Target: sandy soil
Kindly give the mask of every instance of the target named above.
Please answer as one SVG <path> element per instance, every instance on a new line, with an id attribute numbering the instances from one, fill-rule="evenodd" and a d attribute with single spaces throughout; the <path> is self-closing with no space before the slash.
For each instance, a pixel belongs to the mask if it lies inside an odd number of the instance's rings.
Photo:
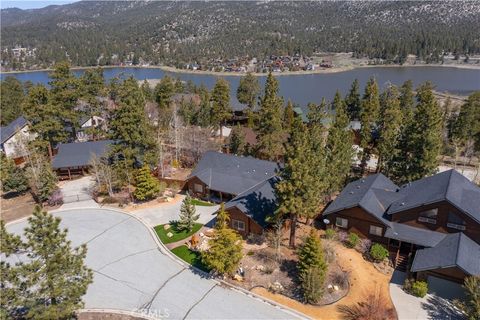
<path id="1" fill-rule="evenodd" d="M 157 208 L 161 207 L 165 205 L 170 205 L 177 202 L 181 201 L 182 197 L 181 198 L 180 194 L 176 194 L 174 198 L 167 202 L 160 202 L 156 199 L 146 202 L 139 204 L 132 203 L 121 209 L 128 212 L 131 212 L 140 209 L 153 208 Z"/>
<path id="2" fill-rule="evenodd" d="M 303 313 L 315 319 L 329 319 L 327 320 L 341 319 L 340 315 L 337 311 L 337 306 L 341 304 L 350 305 L 363 301 L 368 293 L 378 289 L 388 300 L 393 309 L 393 305 L 390 299 L 388 286 L 390 281 L 391 276 L 383 274 L 374 268 L 370 262 L 364 260 L 360 253 L 353 249 L 349 249 L 339 244 L 335 244 L 337 255 L 337 261 L 342 268 L 350 272 L 350 290 L 346 297 L 331 305 L 318 307 L 317 306 L 307 305 L 281 295 L 271 293 L 267 290 L 262 288 L 256 288 L 252 290 L 253 292 Z"/>
<path id="3" fill-rule="evenodd" d="M 1 204 L 1 218 L 6 223 L 29 216 L 32 214 L 36 203 L 33 199 L 30 193 L 27 192 L 26 194 L 19 196 L 11 198 L 6 198 L 2 197 L 0 200 Z"/>

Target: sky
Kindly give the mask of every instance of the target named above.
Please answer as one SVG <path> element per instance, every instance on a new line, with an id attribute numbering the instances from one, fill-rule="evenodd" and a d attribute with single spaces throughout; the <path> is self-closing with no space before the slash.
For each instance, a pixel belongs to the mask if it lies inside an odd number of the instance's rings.
<path id="1" fill-rule="evenodd" d="M 6 1 L 2 0 L 0 1 L 1 7 L 2 9 L 7 8 L 16 7 L 22 9 L 29 9 L 40 8 L 45 7 L 51 5 L 57 5 L 66 4 L 78 1 L 79 0 L 32 0 L 27 1 L 23 0 L 11 1 Z"/>

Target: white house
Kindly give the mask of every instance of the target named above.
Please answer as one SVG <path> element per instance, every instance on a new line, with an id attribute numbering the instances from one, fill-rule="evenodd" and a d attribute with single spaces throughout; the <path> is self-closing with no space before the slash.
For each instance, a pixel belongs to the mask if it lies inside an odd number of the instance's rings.
<path id="1" fill-rule="evenodd" d="M 21 148 L 22 142 L 33 140 L 35 138 L 35 134 L 31 133 L 29 130 L 29 124 L 27 120 L 22 116 L 9 123 L 8 126 L 0 127 L 1 149 L 7 157 L 15 159 L 20 159 L 26 155 L 25 150 Z"/>
<path id="2" fill-rule="evenodd" d="M 96 128 L 101 127 L 99 128 L 105 129 L 106 123 L 104 118 L 97 116 L 93 115 L 95 116 L 88 116 L 81 118 L 80 123 L 80 129 L 76 132 L 77 141 L 82 142 L 88 141 L 93 139 L 92 135 L 87 132 L 86 130 L 90 128 Z"/>

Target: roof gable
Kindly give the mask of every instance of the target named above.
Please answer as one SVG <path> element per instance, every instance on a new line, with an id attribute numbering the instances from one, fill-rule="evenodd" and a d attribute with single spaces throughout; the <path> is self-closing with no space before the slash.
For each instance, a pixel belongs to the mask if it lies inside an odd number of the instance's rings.
<path id="1" fill-rule="evenodd" d="M 235 195 L 239 194 L 261 182 L 275 176 L 279 167 L 278 163 L 261 160 L 251 157 L 243 157 L 210 151 L 204 154 L 195 168 L 188 178 L 196 177 L 208 186 L 212 190 L 223 192 Z"/>
<path id="2" fill-rule="evenodd" d="M 480 223 L 480 188 L 471 182 L 465 177 L 453 169 L 428 177 L 424 178 L 402 186 L 398 193 L 402 195 L 397 201 L 393 202 L 387 212 L 389 214 L 395 214 L 413 208 L 427 204 L 443 201 L 447 201 Z"/>
<path id="3" fill-rule="evenodd" d="M 274 213 L 277 208 L 277 201 L 275 191 L 275 184 L 280 180 L 276 176 L 260 183 L 240 194 L 230 201 L 225 204 L 225 209 L 227 209 L 235 207 L 263 227 L 267 224 L 266 220 L 268 216 Z"/>
<path id="4" fill-rule="evenodd" d="M 470 275 L 480 275 L 480 245 L 475 242 L 463 233 L 447 234 L 445 238 L 434 247 L 418 250 L 415 256 L 412 266 L 412 272 L 453 267 L 458 267 Z"/>
<path id="5" fill-rule="evenodd" d="M 20 130 L 28 124 L 27 120 L 22 116 L 20 116 L 6 126 L 2 127 L 0 127 L 0 130 L 1 144 L 3 144 L 13 136 L 16 132 Z"/>

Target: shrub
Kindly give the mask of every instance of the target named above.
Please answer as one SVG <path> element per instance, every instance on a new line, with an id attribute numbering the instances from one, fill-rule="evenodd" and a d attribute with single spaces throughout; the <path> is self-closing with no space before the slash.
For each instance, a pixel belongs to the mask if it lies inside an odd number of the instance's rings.
<path id="1" fill-rule="evenodd" d="M 337 233 L 337 237 L 338 241 L 342 242 L 343 244 L 346 240 L 347 242 L 348 235 L 345 231 L 341 231 Z"/>
<path id="2" fill-rule="evenodd" d="M 336 229 L 331 228 L 327 228 L 329 229 L 326 229 L 325 233 L 325 237 L 328 239 L 334 239 L 336 237 L 336 233 L 338 233 L 334 230 Z"/>
<path id="3" fill-rule="evenodd" d="M 332 276 L 332 282 L 337 285 L 341 287 L 343 289 L 347 288 L 348 286 L 349 273 L 341 270 L 337 270 L 339 271 L 334 272 Z"/>
<path id="4" fill-rule="evenodd" d="M 350 233 L 348 234 L 348 238 L 346 244 L 346 245 L 351 248 L 355 248 L 357 245 L 360 239 L 358 235 L 354 233 Z"/>
<path id="5" fill-rule="evenodd" d="M 63 195 L 60 189 L 57 189 L 51 194 L 48 200 L 48 205 L 53 206 L 58 205 L 62 205 L 63 203 Z"/>
<path id="6" fill-rule="evenodd" d="M 415 281 L 414 283 L 413 281 L 410 291 L 410 293 L 418 297 L 424 298 L 423 297 L 427 294 L 428 290 L 428 287 L 427 282 L 423 281 Z"/>
<path id="7" fill-rule="evenodd" d="M 311 266 L 301 275 L 301 285 L 305 302 L 313 304 L 317 303 L 323 295 L 323 285 L 325 277 L 325 270 L 315 266 Z"/>
<path id="8" fill-rule="evenodd" d="M 372 245 L 370 251 L 370 255 L 375 261 L 379 262 L 384 260 L 388 257 L 389 253 L 387 249 L 381 245 L 377 243 L 376 243 Z"/>
<path id="9" fill-rule="evenodd" d="M 364 254 L 370 251 L 372 244 L 370 240 L 368 239 L 361 239 L 359 242 L 358 247 L 358 251 Z"/>
<path id="10" fill-rule="evenodd" d="M 355 303 L 354 305 L 339 305 L 337 308 L 342 315 L 342 319 L 347 320 L 355 320 L 362 319 L 375 320 L 396 319 L 396 314 L 394 309 L 390 307 L 390 304 L 385 296 L 381 295 L 378 289 L 375 293 L 369 293 L 364 301 Z"/>

